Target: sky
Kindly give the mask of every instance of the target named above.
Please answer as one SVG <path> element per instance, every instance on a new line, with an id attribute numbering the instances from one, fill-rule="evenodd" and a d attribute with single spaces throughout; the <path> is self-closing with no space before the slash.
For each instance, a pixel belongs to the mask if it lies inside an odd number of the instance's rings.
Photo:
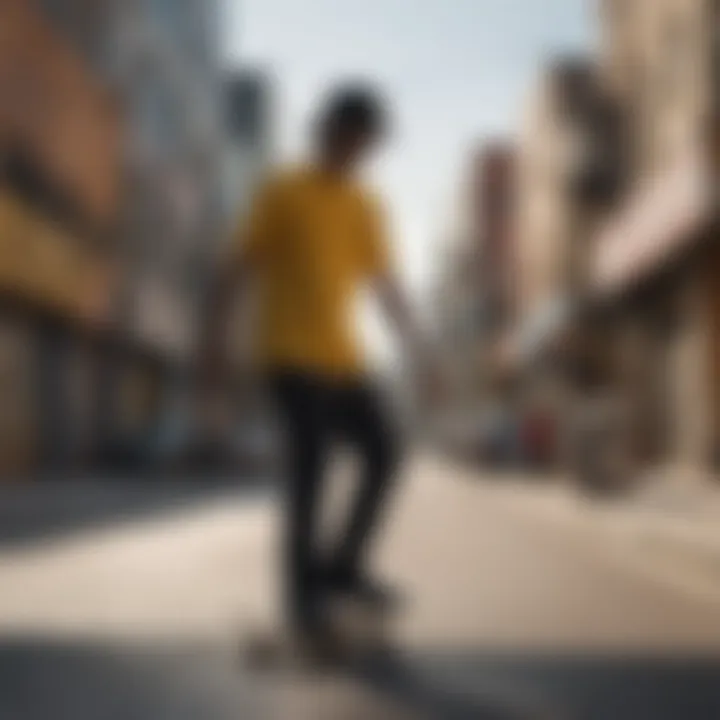
<path id="1" fill-rule="evenodd" d="M 594 36 L 592 0 L 225 0 L 225 40 L 231 61 L 256 65 L 272 73 L 275 95 L 278 151 L 281 158 L 301 157 L 313 110 L 327 87 L 342 78 L 373 78 L 391 99 L 395 126 L 393 140 L 373 171 L 373 182 L 384 192 L 393 221 L 399 266 L 407 284 L 419 291 L 430 284 L 438 262 L 438 245 L 446 241 L 472 150 L 486 137 L 513 135 L 519 126 L 523 105 L 545 58 L 560 52 L 590 49 Z"/>

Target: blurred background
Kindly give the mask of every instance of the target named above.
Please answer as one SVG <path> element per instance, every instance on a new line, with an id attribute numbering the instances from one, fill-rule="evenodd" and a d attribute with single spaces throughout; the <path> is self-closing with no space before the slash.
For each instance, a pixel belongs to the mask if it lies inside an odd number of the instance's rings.
<path id="1" fill-rule="evenodd" d="M 720 253 L 716 239 L 720 88 L 720 3 L 709 0 L 365 0 L 0 0 L 0 587 L 0 717 L 108 718 L 129 703 L 137 718 L 256 717 L 248 702 L 273 700 L 277 717 L 321 717 L 457 717 L 720 718 L 716 654 L 720 646 L 720 487 Z M 296 686 L 267 694 L 225 657 L 249 626 L 275 612 L 274 574 L 276 449 L 271 408 L 243 370 L 249 340 L 239 305 L 226 407 L 209 417 L 198 393 L 198 358 L 208 299 L 254 191 L 273 167 L 303 156 L 315 106 L 329 84 L 347 77 L 370 77 L 386 89 L 398 121 L 390 148 L 369 171 L 393 213 L 398 267 L 441 361 L 449 392 L 431 418 L 421 415 L 409 373 L 370 306 L 359 308 L 358 325 L 412 447 L 380 557 L 390 574 L 407 585 L 415 601 L 397 630 L 406 661 L 324 689 Z"/>

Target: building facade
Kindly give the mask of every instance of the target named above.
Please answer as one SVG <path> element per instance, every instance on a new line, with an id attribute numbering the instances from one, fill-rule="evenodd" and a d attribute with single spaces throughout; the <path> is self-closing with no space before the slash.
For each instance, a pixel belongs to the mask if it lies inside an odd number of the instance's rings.
<path id="1" fill-rule="evenodd" d="M 472 216 L 471 231 L 478 256 L 479 289 L 482 294 L 483 329 L 487 342 L 493 342 L 512 321 L 515 310 L 516 261 L 515 230 L 513 220 L 516 202 L 516 149 L 510 142 L 497 142 L 489 144 L 480 151 L 472 184 L 471 212 Z"/>
<path id="2" fill-rule="evenodd" d="M 110 67 L 126 113 L 125 160 L 125 213 L 121 253 L 125 280 L 118 301 L 119 320 L 130 347 L 111 374 L 119 378 L 114 415 L 120 423 L 112 434 L 122 438 L 146 437 L 155 429 L 160 432 L 188 404 L 200 307 L 222 231 L 221 138 L 221 78 L 219 52 L 219 7 L 217 2 L 150 0 L 115 3 L 111 43 L 116 52 Z M 147 398 L 138 407 L 133 397 Z M 145 392 L 136 392 L 137 385 L 147 388 Z"/>
<path id="3" fill-rule="evenodd" d="M 592 252 L 591 239 L 620 196 L 622 179 L 622 122 L 614 100 L 606 91 L 598 64 L 591 57 L 559 56 L 543 69 L 526 109 L 519 144 L 517 209 L 516 216 L 517 270 L 515 323 L 505 349 L 515 376 L 522 385 L 525 412 L 547 428 L 547 457 L 562 463 L 574 404 L 573 353 L 589 341 L 583 317 Z"/>
<path id="4" fill-rule="evenodd" d="M 647 464 L 673 463 L 705 468 L 717 453 L 720 388 L 718 294 L 715 190 L 717 181 L 718 36 L 720 6 L 716 2 L 669 0 L 651 2 L 602 2 L 602 61 L 607 84 L 623 110 L 629 141 L 627 190 L 622 205 L 594 239 L 590 288 L 596 300 L 613 314 L 618 382 L 633 409 L 634 446 L 637 459 Z"/>
<path id="5" fill-rule="evenodd" d="M 44 3 L 8 0 L 0 8 L 0 189 L 0 226 L 2 294 L 3 378 L 10 402 L 3 428 L 0 471 L 22 474 L 39 470 L 56 471 L 77 468 L 87 459 L 92 442 L 94 378 L 91 361 L 103 340 L 96 324 L 111 262 L 108 251 L 117 223 L 120 197 L 121 119 L 114 95 L 48 13 Z M 89 369 L 70 379 L 65 370 L 70 366 Z"/>
<path id="6" fill-rule="evenodd" d="M 521 334 L 542 345 L 542 328 L 547 327 L 547 337 L 551 339 L 554 317 L 561 319 L 581 302 L 587 280 L 591 236 L 619 194 L 621 177 L 620 122 L 611 99 L 604 90 L 598 67 L 590 58 L 569 57 L 556 60 L 542 73 L 527 108 L 519 145 L 518 200 L 517 206 L 518 304 L 518 327 Z"/>
<path id="7" fill-rule="evenodd" d="M 493 139 L 482 143 L 472 155 L 463 191 L 457 227 L 452 242 L 445 245 L 445 258 L 435 295 L 436 323 L 436 344 L 440 348 L 451 395 L 450 439 L 469 433 L 467 440 L 480 449 L 480 439 L 476 436 L 497 380 L 494 365 L 495 350 L 513 319 L 516 261 L 513 217 L 516 187 L 516 149 L 510 141 Z"/>
<path id="8" fill-rule="evenodd" d="M 219 248 L 222 231 L 222 82 L 219 53 L 219 3 L 202 0 L 7 0 L 0 9 L 0 90 L 4 98 L 0 129 L 3 185 L 23 190 L 2 196 L 0 215 L 10 230 L 0 234 L 8 246 L 4 265 L 14 297 L 31 293 L 40 305 L 53 307 L 41 331 L 25 333 L 37 343 L 38 369 L 32 383 L 41 406 L 35 418 L 49 468 L 78 466 L 78 458 L 63 457 L 79 442 L 86 465 L 94 457 L 127 453 L 129 444 L 149 444 L 172 407 L 189 394 L 200 305 Z M 13 260 L 12 242 L 22 234 L 38 238 L 35 256 L 48 255 L 41 278 Z M 80 426 L 92 429 L 80 443 Z M 26 265 L 31 245 L 23 243 Z"/>
<path id="9" fill-rule="evenodd" d="M 274 156 L 272 88 L 269 74 L 259 69 L 244 68 L 227 71 L 224 82 L 224 112 L 225 146 L 223 169 L 224 191 L 224 213 L 227 230 L 225 237 L 228 243 L 236 242 L 246 218 L 252 198 L 270 171 Z M 231 353 L 236 363 L 248 355 L 249 344 L 254 336 L 252 325 L 253 307 L 246 306 L 236 308 L 237 317 L 233 326 L 237 329 L 230 339 Z M 231 248 L 226 245 L 219 261 L 223 263 Z"/>

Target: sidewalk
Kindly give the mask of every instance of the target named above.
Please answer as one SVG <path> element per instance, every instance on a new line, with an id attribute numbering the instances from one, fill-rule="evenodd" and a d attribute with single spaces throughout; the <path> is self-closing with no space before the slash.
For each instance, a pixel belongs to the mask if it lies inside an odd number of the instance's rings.
<path id="1" fill-rule="evenodd" d="M 377 547 L 377 571 L 404 589 L 408 603 L 390 631 L 397 655 L 321 680 L 288 674 L 257 677 L 241 664 L 247 639 L 277 623 L 280 597 L 277 566 L 281 508 L 271 495 L 203 496 L 187 505 L 166 504 L 129 516 L 103 513 L 67 532 L 37 535 L 37 542 L 9 542 L 0 549 L 0 671 L 0 717 L 72 720 L 89 712 L 100 720 L 129 716 L 142 720 L 261 718 L 331 720 L 339 718 L 528 720 L 532 718 L 658 718 L 697 717 L 691 709 L 709 708 L 701 717 L 720 717 L 717 652 L 720 647 L 720 605 L 698 603 L 625 570 L 608 543 L 600 524 L 589 521 L 597 506 L 582 503 L 558 483 L 544 487 L 463 468 L 434 457 L 411 457 Z M 38 512 L 47 519 L 59 498 L 40 496 Z M 343 499 L 346 479 L 339 473 L 331 491 Z M 35 495 L 15 502 L 31 516 Z M 104 508 L 114 504 L 103 494 L 86 502 Z M 80 488 L 70 507 L 85 506 Z M 563 516 L 576 527 L 562 527 Z"/>
<path id="2" fill-rule="evenodd" d="M 593 535 L 601 544 L 612 544 L 628 563 L 634 563 L 650 574 L 684 588 L 696 596 L 720 602 L 720 483 L 711 476 L 684 468 L 665 468 L 647 474 L 633 494 L 620 498 L 604 500 L 585 498 L 572 487 L 571 483 L 560 478 L 549 484 L 542 484 L 515 494 L 511 503 L 539 519 L 543 518 Z"/>
<path id="3" fill-rule="evenodd" d="M 678 517 L 684 517 L 702 522 L 715 522 L 720 527 L 720 479 L 709 473 L 705 473 L 699 470 L 685 467 L 671 467 L 648 473 L 642 480 L 640 487 L 632 499 L 650 512 Z"/>

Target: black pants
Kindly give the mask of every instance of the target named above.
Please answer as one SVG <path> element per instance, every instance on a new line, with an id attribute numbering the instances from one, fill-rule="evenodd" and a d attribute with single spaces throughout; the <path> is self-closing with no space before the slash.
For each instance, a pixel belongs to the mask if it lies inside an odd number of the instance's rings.
<path id="1" fill-rule="evenodd" d="M 321 377 L 299 372 L 283 372 L 272 375 L 271 383 L 285 436 L 288 467 L 285 551 L 287 606 L 290 622 L 296 624 L 312 623 L 317 620 L 318 600 L 322 599 L 326 578 L 333 576 L 354 576 L 362 572 L 369 540 L 376 524 L 397 459 L 395 436 L 376 393 L 370 384 L 364 381 L 338 383 Z M 358 454 L 362 462 L 361 484 L 345 530 L 328 551 L 323 552 L 317 545 L 317 529 L 327 461 L 331 450 L 337 442 L 346 443 Z"/>

